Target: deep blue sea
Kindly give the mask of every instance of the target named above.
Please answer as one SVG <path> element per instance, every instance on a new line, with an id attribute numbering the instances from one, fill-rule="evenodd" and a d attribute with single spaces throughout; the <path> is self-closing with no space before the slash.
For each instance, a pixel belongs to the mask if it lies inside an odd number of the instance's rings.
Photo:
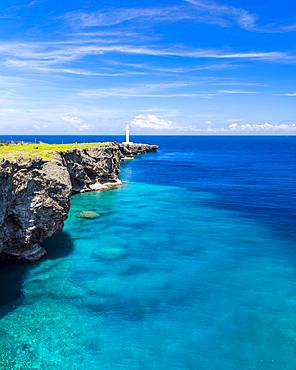
<path id="1" fill-rule="evenodd" d="M 28 266 L 0 267 L 0 357 L 1 369 L 158 370 L 263 370 L 296 370 L 296 137 L 133 137 L 134 141 L 161 145 L 158 153 L 145 155 L 122 165 L 121 177 L 125 186 L 116 190 L 77 195 L 72 198 L 72 206 L 64 231 L 47 242 L 48 257 L 39 263 Z M 123 138 L 79 137 L 37 137 L 46 142 L 104 141 Z M 82 219 L 77 217 L 81 211 L 96 211 L 100 216 L 96 219 Z"/>

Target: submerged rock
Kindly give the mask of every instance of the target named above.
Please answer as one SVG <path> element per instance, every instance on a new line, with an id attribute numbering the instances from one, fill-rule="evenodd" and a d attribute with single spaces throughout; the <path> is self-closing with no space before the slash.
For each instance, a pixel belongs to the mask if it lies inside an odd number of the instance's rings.
<path id="1" fill-rule="evenodd" d="M 93 211 L 84 211 L 80 212 L 77 216 L 78 218 L 89 219 L 95 219 L 100 217 L 101 216 L 97 213 Z"/>
<path id="2" fill-rule="evenodd" d="M 99 260 L 114 261 L 120 259 L 122 259 L 126 257 L 127 253 L 126 249 L 125 249 L 121 247 L 105 247 L 99 249 L 94 252 L 93 253 L 94 258 Z"/>
<path id="3" fill-rule="evenodd" d="M 0 256 L 1 261 L 4 262 L 20 262 L 24 263 L 31 262 L 35 262 L 39 260 L 47 254 L 46 250 L 41 246 L 37 243 L 33 245 L 24 249 L 17 249 L 17 248 L 9 250 L 9 253 L 3 252 Z"/>

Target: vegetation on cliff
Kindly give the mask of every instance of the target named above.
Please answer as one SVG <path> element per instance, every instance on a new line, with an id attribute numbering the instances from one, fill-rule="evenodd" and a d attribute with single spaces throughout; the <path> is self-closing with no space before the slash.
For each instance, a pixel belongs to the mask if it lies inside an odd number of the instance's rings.
<path id="1" fill-rule="evenodd" d="M 41 144 L 26 143 L 8 144 L 0 145 L 0 158 L 16 158 L 21 157 L 25 158 L 40 157 L 43 159 L 50 159 L 57 153 L 66 152 L 64 151 L 79 149 L 86 149 L 100 147 L 107 144 L 103 142 L 100 143 L 86 143 L 64 144 L 53 144 L 39 143 Z"/>

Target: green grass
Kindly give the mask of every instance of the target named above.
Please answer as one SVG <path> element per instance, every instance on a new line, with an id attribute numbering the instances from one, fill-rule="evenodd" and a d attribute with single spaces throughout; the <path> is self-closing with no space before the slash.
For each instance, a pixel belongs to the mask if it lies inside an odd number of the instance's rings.
<path id="1" fill-rule="evenodd" d="M 16 158 L 21 157 L 25 158 L 40 157 L 44 159 L 49 159 L 53 158 L 55 154 L 60 152 L 64 152 L 68 150 L 79 149 L 84 149 L 103 146 L 107 144 L 103 142 L 98 143 L 62 144 L 10 144 L 0 145 L 0 158 Z"/>

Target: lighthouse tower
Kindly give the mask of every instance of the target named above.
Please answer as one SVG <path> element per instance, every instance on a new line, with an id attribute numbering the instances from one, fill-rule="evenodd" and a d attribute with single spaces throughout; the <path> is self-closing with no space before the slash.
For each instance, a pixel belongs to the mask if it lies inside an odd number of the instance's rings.
<path id="1" fill-rule="evenodd" d="M 123 144 L 132 144 L 132 142 L 130 140 L 130 128 L 128 123 L 126 126 L 126 131 L 125 129 L 126 135 L 125 143 L 124 141 Z"/>

